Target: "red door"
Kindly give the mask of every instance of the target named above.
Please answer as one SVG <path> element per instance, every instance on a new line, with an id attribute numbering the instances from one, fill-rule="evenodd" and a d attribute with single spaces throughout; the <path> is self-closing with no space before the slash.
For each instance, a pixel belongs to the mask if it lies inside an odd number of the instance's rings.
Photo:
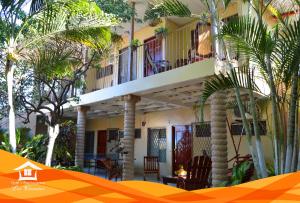
<path id="1" fill-rule="evenodd" d="M 173 126 L 172 129 L 172 134 L 173 162 L 173 168 L 172 166 L 173 176 L 175 171 L 179 169 L 179 165 L 183 165 L 185 170 L 187 169 L 187 165 L 188 161 L 192 158 L 192 128 L 189 124 L 184 126 Z"/>
<path id="2" fill-rule="evenodd" d="M 107 134 L 105 130 L 103 131 L 98 131 L 98 135 L 97 150 L 97 154 L 101 156 L 105 156 L 106 154 L 106 150 L 107 138 Z"/>
<path id="3" fill-rule="evenodd" d="M 159 65 L 158 61 L 162 60 L 162 39 L 154 37 L 151 38 L 144 41 L 144 53 L 145 51 L 144 60 L 144 77 L 149 76 L 154 74 L 154 71 L 152 66 L 151 63 L 155 63 L 155 64 Z M 150 60 L 152 61 L 149 61 Z"/>

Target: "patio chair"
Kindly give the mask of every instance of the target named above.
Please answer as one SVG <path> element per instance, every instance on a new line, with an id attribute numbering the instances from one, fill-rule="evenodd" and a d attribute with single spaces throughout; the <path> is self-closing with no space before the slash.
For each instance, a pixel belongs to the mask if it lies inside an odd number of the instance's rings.
<path id="1" fill-rule="evenodd" d="M 122 169 L 116 164 L 115 164 L 113 160 L 109 159 L 104 159 L 106 160 L 101 160 L 101 161 L 105 168 L 106 172 L 106 179 L 107 177 L 110 181 L 111 180 L 115 178 L 116 182 L 118 178 L 121 178 L 122 181 Z"/>
<path id="2" fill-rule="evenodd" d="M 211 160 L 209 156 L 195 156 L 194 159 L 189 161 L 187 169 L 187 173 L 186 177 L 178 177 L 177 182 L 177 187 L 180 188 L 187 190 L 194 190 L 209 187 L 209 180 L 208 182 L 210 172 L 212 168 L 212 164 Z"/>
<path id="3" fill-rule="evenodd" d="M 157 180 L 160 180 L 160 176 L 159 163 L 159 157 L 155 156 L 145 156 L 144 159 L 144 180 L 146 180 L 146 174 L 157 174 Z"/>

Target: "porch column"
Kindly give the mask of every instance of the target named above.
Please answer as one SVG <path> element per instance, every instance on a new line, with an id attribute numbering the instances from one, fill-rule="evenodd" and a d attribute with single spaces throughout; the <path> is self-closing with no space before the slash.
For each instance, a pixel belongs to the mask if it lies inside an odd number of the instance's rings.
<path id="1" fill-rule="evenodd" d="M 84 166 L 84 144 L 85 136 L 86 122 L 86 118 L 87 118 L 86 114 L 89 109 L 89 107 L 85 106 L 79 106 L 77 109 L 78 114 L 77 117 L 77 129 L 76 138 L 75 157 L 75 165 L 80 167 L 83 168 Z"/>
<path id="2" fill-rule="evenodd" d="M 227 157 L 227 139 L 226 116 L 226 106 L 225 108 L 226 94 L 223 92 L 219 92 L 212 95 L 211 106 L 211 144 L 212 150 L 211 148 L 212 154 L 212 183 L 213 187 L 221 186 L 219 184 L 227 180 L 227 172 L 228 168 Z"/>
<path id="3" fill-rule="evenodd" d="M 123 142 L 124 146 L 123 165 L 123 172 L 122 177 L 123 175 L 123 180 L 132 180 L 134 177 L 134 143 L 135 123 L 135 108 L 136 104 L 140 99 L 139 97 L 132 95 L 128 95 L 123 97 L 125 103 L 124 118 L 124 138 Z"/>

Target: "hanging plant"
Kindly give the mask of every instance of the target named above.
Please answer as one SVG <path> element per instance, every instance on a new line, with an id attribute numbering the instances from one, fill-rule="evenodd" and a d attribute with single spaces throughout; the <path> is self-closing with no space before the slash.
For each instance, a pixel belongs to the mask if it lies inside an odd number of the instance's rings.
<path id="1" fill-rule="evenodd" d="M 116 33 L 112 33 L 111 36 L 112 43 L 116 45 L 117 47 L 121 46 L 121 45 L 123 42 L 123 37 L 120 35 Z"/>
<path id="2" fill-rule="evenodd" d="M 154 27 L 160 24 L 161 22 L 162 24 L 162 22 L 161 18 L 155 18 L 157 19 L 153 19 L 149 20 L 149 24 L 148 22 L 149 26 Z"/>
<path id="3" fill-rule="evenodd" d="M 168 34 L 168 29 L 164 27 L 160 27 L 156 29 L 155 28 L 155 32 L 154 30 L 156 38 L 159 39 L 165 38 Z"/>
<path id="4" fill-rule="evenodd" d="M 136 50 L 137 48 L 138 47 L 142 44 L 141 43 L 138 39 L 135 39 L 131 42 L 131 46 L 133 50 Z"/>

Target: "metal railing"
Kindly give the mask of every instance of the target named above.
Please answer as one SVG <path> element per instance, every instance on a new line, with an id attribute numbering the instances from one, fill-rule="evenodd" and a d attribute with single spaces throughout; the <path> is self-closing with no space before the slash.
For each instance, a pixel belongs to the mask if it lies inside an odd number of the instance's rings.
<path id="1" fill-rule="evenodd" d="M 203 25 L 196 23 L 191 23 L 169 33 L 166 37 L 162 38 L 154 37 L 147 41 L 143 44 L 134 48 L 133 49 L 133 63 L 131 71 L 128 65 L 130 51 L 128 48 L 122 49 L 118 53 L 113 55 L 105 62 L 106 66 L 113 66 L 112 70 L 109 74 L 105 74 L 101 77 L 96 79 L 95 89 L 101 89 L 141 78 L 146 77 L 177 68 L 213 57 L 211 41 L 210 26 L 208 25 Z"/>

